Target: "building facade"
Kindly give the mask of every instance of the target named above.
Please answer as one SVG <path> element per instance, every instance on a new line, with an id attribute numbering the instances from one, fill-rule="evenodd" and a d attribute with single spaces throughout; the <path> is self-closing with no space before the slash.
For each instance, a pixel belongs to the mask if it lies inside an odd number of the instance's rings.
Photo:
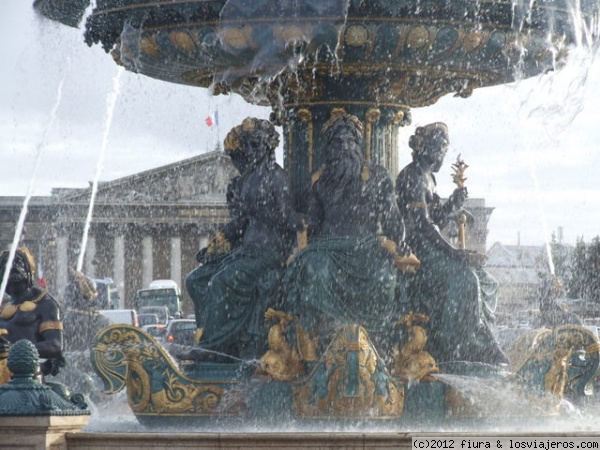
<path id="1" fill-rule="evenodd" d="M 181 287 L 186 274 L 197 266 L 195 254 L 228 218 L 225 195 L 229 179 L 237 173 L 227 156 L 220 152 L 213 152 L 98 185 L 90 221 L 86 223 L 90 209 L 91 189 L 54 189 L 50 197 L 33 197 L 30 201 L 20 244 L 29 247 L 36 257 L 49 291 L 59 299 L 67 283 L 69 267 L 78 268 L 92 278 L 113 278 L 118 290 L 121 308 L 133 308 L 133 295 L 137 290 L 147 286 L 154 279 L 174 279 Z M 10 248 L 24 199 L 20 197 L 0 197 L 0 246 Z M 81 258 L 81 250 L 84 245 L 86 250 Z M 191 304 L 184 309 L 192 311 Z"/>

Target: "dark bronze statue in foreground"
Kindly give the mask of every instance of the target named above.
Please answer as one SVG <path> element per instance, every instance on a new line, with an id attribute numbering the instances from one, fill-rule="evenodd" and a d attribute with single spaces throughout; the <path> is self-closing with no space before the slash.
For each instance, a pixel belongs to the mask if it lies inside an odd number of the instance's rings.
<path id="1" fill-rule="evenodd" d="M 7 267 L 9 256 L 9 251 L 5 251 L 0 254 L 0 280 L 6 270 L 10 271 L 6 288 L 9 300 L 0 306 L 0 352 L 5 353 L 9 350 L 11 344 L 23 339 L 29 340 L 35 345 L 40 357 L 47 360 L 41 364 L 41 370 L 44 375 L 56 375 L 64 365 L 63 348 L 63 326 L 58 302 L 45 290 L 35 285 L 36 269 L 35 260 L 27 248 L 21 247 L 16 250 L 11 266 Z"/>
<path id="2" fill-rule="evenodd" d="M 295 255 L 287 271 L 284 285 L 286 292 L 286 307 L 299 317 L 306 330 L 323 338 L 334 331 L 325 327 L 328 322 L 335 327 L 344 324 L 361 324 L 372 334 L 388 332 L 401 315 L 395 258 L 410 257 L 411 250 L 404 242 L 404 225 L 394 199 L 393 183 L 387 171 L 381 166 L 365 161 L 363 154 L 363 141 L 362 124 L 355 116 L 342 114 L 333 116 L 323 129 L 327 142 L 326 160 L 322 167 L 314 173 L 308 215 L 308 246 Z M 413 263 L 419 264 L 414 256 Z"/>

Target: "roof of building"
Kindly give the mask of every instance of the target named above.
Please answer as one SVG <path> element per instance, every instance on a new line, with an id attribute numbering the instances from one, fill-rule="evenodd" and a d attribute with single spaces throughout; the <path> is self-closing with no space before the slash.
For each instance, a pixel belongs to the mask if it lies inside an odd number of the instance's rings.
<path id="1" fill-rule="evenodd" d="M 487 257 L 487 267 L 522 268 L 537 268 L 544 257 L 545 246 L 510 245 L 506 245 L 496 242 L 492 246 L 486 253 Z"/>

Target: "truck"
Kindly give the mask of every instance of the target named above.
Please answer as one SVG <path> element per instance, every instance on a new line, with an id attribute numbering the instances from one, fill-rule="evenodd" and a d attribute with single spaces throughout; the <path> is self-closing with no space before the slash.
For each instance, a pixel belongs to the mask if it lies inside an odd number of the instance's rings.
<path id="1" fill-rule="evenodd" d="M 135 310 L 131 309 L 110 309 L 108 310 L 99 310 L 98 312 L 108 319 L 111 324 L 125 324 L 137 327 L 139 324 L 137 314 Z"/>
<path id="2" fill-rule="evenodd" d="M 181 292 L 176 282 L 172 280 L 155 280 L 150 283 L 148 288 L 141 289 L 136 292 L 134 299 L 134 303 L 135 307 L 138 311 L 143 309 L 147 311 L 147 307 L 156 307 L 163 306 L 168 308 L 170 317 L 181 317 L 182 313 Z"/>

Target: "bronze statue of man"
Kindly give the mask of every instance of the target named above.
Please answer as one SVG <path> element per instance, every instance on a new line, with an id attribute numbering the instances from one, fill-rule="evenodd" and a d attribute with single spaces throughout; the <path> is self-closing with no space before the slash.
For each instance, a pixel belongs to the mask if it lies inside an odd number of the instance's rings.
<path id="1" fill-rule="evenodd" d="M 26 247 L 21 247 L 16 250 L 11 266 L 7 268 L 10 251 L 6 250 L 0 254 L 0 280 L 4 275 L 5 271 L 9 270 L 8 282 L 6 288 L 6 293 L 9 297 L 8 301 L 3 303 L 0 309 L 0 353 L 6 353 L 11 344 L 23 339 L 31 341 L 37 348 L 40 357 L 47 360 L 40 365 L 43 375 L 56 375 L 65 364 L 63 356 L 63 325 L 59 306 L 56 300 L 44 289 L 39 288 L 34 281 L 36 272 L 35 259 Z"/>
<path id="2" fill-rule="evenodd" d="M 97 302 L 98 294 L 96 283 L 91 279 L 80 271 L 69 267 L 69 282 L 65 288 L 63 297 L 65 312 L 63 321 L 64 329 L 64 337 L 65 351 L 83 351 L 88 350 L 94 339 L 96 333 L 110 325 L 110 320 L 98 312 L 103 307 Z"/>
<path id="3" fill-rule="evenodd" d="M 498 283 L 481 267 L 469 264 L 470 251 L 456 248 L 442 235 L 441 230 L 455 216 L 461 211 L 468 194 L 465 187 L 456 188 L 447 201 L 443 202 L 437 193 L 435 175 L 441 168 L 450 144 L 448 129 L 444 123 L 439 122 L 419 127 L 409 141 L 413 159 L 397 176 L 396 191 L 398 206 L 406 224 L 407 241 L 421 262 L 420 270 L 411 277 L 408 289 L 413 309 L 430 317 L 429 339 L 427 349 L 440 365 L 446 362 L 463 361 L 495 364 L 508 362 L 492 333 L 493 307 Z"/>
<path id="4" fill-rule="evenodd" d="M 393 255 L 387 250 L 392 249 L 401 255 L 410 255 L 410 250 L 404 242 L 404 226 L 395 202 L 392 179 L 384 167 L 364 160 L 362 124 L 357 117 L 347 114 L 333 116 L 323 127 L 327 144 L 324 165 L 313 174 L 308 216 L 308 246 L 296 254 L 288 268 L 284 285 L 287 290 L 287 308 L 300 318 L 305 329 L 311 334 L 323 336 L 333 330 L 326 328 L 355 323 L 365 326 L 373 338 L 375 334 L 387 332 L 401 315 L 397 291 L 397 270 Z M 386 247 L 380 244 L 385 241 Z"/>

